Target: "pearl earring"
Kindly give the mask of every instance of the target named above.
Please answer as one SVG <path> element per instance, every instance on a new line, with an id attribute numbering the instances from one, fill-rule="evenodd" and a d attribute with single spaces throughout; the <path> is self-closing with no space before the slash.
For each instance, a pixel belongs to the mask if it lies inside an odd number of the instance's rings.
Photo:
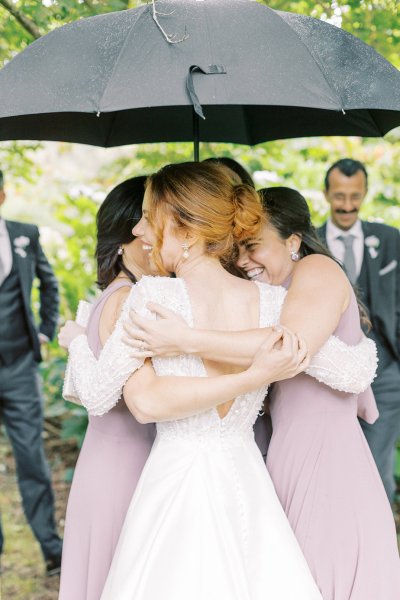
<path id="1" fill-rule="evenodd" d="M 182 244 L 183 252 L 183 258 L 186 259 L 189 257 L 189 247 L 186 241 Z"/>
<path id="2" fill-rule="evenodd" d="M 117 252 L 117 253 L 119 256 L 123 255 L 123 249 L 122 245 L 119 245 Z"/>
<path id="3" fill-rule="evenodd" d="M 299 261 L 300 257 L 298 253 L 296 251 L 292 250 L 291 253 L 291 259 L 294 263 L 295 262 Z"/>

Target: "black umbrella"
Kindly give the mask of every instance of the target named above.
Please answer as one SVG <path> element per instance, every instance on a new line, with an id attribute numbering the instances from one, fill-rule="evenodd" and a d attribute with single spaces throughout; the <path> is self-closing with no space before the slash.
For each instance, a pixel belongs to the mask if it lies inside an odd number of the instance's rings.
<path id="1" fill-rule="evenodd" d="M 61 27 L 36 41 L 0 70 L 0 139 L 60 140 L 85 143 L 106 147 L 145 142 L 196 140 L 253 144 L 273 139 L 316 135 L 348 135 L 381 136 L 400 123 L 400 73 L 374 50 L 355 37 L 334 26 L 306 16 L 276 11 L 250 0 L 160 0 L 140 8 L 92 17 Z M 193 114 L 202 116 L 204 111 L 205 120 L 194 118 L 195 134 L 193 130 Z"/>

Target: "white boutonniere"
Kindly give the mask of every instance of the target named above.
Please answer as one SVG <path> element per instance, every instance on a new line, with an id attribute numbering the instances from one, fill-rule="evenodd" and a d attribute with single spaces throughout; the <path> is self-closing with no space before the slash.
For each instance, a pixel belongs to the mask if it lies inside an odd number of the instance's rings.
<path id="1" fill-rule="evenodd" d="M 380 239 L 377 237 L 373 235 L 366 237 L 364 241 L 365 245 L 368 249 L 370 255 L 372 259 L 375 259 L 378 255 L 378 249 L 380 245 Z"/>
<path id="2" fill-rule="evenodd" d="M 23 258 L 25 258 L 27 255 L 25 248 L 30 244 L 30 239 L 26 236 L 22 235 L 14 239 L 13 243 L 14 245 L 14 249 L 17 254 Z"/>

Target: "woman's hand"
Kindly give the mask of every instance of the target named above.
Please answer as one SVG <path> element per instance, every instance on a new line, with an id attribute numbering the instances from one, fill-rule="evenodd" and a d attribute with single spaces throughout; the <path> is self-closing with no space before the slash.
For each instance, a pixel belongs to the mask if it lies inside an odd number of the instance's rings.
<path id="1" fill-rule="evenodd" d="M 159 319 L 155 320 L 149 320 L 139 315 L 133 310 L 130 311 L 130 321 L 124 324 L 124 328 L 127 334 L 123 339 L 124 343 L 134 348 L 133 357 L 138 358 L 149 358 L 156 356 L 172 357 L 187 353 L 187 349 L 185 343 L 189 338 L 191 329 L 187 324 L 184 319 L 172 311 L 163 307 L 158 304 L 150 302 L 147 307 L 150 311 L 158 315 Z"/>
<path id="2" fill-rule="evenodd" d="M 79 325 L 74 321 L 69 320 L 62 326 L 58 335 L 58 342 L 61 347 L 67 350 L 72 341 L 78 336 L 85 333 L 85 328 Z"/>
<path id="3" fill-rule="evenodd" d="M 251 365 L 247 370 L 248 373 L 259 386 L 291 378 L 303 371 L 309 366 L 309 356 L 307 346 L 303 339 L 294 334 L 287 329 L 282 327 L 277 327 L 272 329 L 264 343 L 260 347 L 255 355 Z"/>

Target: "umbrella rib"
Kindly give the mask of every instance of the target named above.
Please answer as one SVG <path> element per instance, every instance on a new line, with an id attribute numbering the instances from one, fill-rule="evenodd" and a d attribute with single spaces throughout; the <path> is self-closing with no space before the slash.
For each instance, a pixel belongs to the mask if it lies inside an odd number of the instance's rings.
<path id="1" fill-rule="evenodd" d="M 374 125 L 382 138 L 385 134 L 385 133 L 382 129 L 378 124 L 375 117 L 372 113 L 372 110 L 374 109 L 369 109 L 368 112 L 369 117 L 370 117 L 374 124 Z"/>
<path id="2" fill-rule="evenodd" d="M 148 10 L 150 8 L 147 6 L 145 6 L 139 15 L 130 28 L 128 33 L 115 61 L 112 71 L 105 86 L 99 101 L 99 111 L 101 114 L 101 108 L 102 102 L 104 97 L 107 92 L 109 85 L 117 68 L 120 58 L 126 47 L 130 38 L 132 33 L 136 26 Z M 140 8 L 135 10 L 140 11 Z"/>
<path id="3" fill-rule="evenodd" d="M 109 141 L 111 137 L 113 130 L 116 118 L 117 113 L 115 111 L 111 113 L 112 115 L 110 125 L 107 131 L 106 137 L 104 141 L 104 147 L 107 148 L 109 147 Z"/>
<path id="4" fill-rule="evenodd" d="M 296 31 L 292 28 L 290 24 L 281 16 L 280 11 L 275 10 L 275 13 L 297 38 L 301 43 L 310 55 L 317 65 L 328 86 L 339 101 L 341 109 L 344 113 L 344 108 L 342 99 L 340 95 L 337 90 L 335 90 L 330 81 L 323 67 L 318 59 Z"/>

